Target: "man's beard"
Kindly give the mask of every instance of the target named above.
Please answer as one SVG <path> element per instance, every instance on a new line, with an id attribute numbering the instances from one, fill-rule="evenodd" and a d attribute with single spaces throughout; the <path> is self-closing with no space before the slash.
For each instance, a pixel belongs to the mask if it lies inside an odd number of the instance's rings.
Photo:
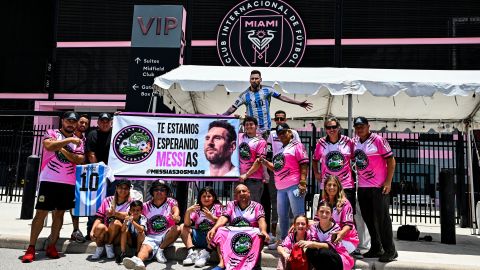
<path id="1" fill-rule="evenodd" d="M 224 163 L 227 159 L 228 158 L 224 155 L 219 154 L 218 152 L 212 155 L 207 155 L 206 153 L 206 159 L 212 164 L 216 164 L 220 165 Z"/>
<path id="2" fill-rule="evenodd" d="M 251 83 L 251 87 L 254 89 L 257 89 L 259 85 L 260 84 L 255 83 Z"/>

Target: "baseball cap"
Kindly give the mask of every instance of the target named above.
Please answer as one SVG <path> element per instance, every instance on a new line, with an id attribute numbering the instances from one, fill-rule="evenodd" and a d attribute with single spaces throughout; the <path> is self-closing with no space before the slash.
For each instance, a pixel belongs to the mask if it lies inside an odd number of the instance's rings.
<path id="1" fill-rule="evenodd" d="M 101 113 L 100 112 L 98 119 L 101 120 L 108 119 L 106 120 L 111 120 L 112 118 L 110 114 L 105 112 Z"/>
<path id="2" fill-rule="evenodd" d="M 369 123 L 367 119 L 368 118 L 366 118 L 362 116 L 358 117 L 357 116 L 354 120 L 354 126 L 361 125 L 367 125 Z"/>
<path id="3" fill-rule="evenodd" d="M 131 181 L 127 179 L 120 179 L 115 182 L 117 183 L 116 186 L 125 185 L 129 186 L 130 188 L 131 184 Z"/>
<path id="4" fill-rule="evenodd" d="M 62 119 L 71 120 L 73 120 L 78 121 L 79 119 L 79 115 L 75 112 L 71 111 L 67 111 L 63 114 Z"/>
<path id="5" fill-rule="evenodd" d="M 279 133 L 290 129 L 289 125 L 285 123 L 284 123 L 277 125 L 276 130 L 277 134 Z"/>

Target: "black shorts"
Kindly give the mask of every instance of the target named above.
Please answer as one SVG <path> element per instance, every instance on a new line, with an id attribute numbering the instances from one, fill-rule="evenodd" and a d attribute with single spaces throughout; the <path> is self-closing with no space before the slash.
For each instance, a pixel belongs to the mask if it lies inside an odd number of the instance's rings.
<path id="1" fill-rule="evenodd" d="M 38 194 L 37 201 L 35 209 L 52 211 L 53 210 L 68 210 L 74 208 L 75 192 L 75 186 L 73 185 L 51 182 L 43 181 L 40 182 L 40 186 Z"/>

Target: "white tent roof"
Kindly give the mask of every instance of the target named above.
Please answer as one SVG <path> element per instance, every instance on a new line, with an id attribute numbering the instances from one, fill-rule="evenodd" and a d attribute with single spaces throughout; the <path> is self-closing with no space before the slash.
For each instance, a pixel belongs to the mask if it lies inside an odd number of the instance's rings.
<path id="1" fill-rule="evenodd" d="M 281 109 L 286 111 L 288 118 L 298 121 L 288 121 L 298 127 L 313 122 L 321 121 L 326 115 L 332 115 L 347 120 L 348 112 L 347 94 L 353 94 L 353 116 L 364 116 L 372 120 L 373 129 L 379 129 L 388 125 L 388 130 L 404 130 L 408 128 L 413 131 L 433 131 L 448 132 L 456 128 L 463 130 L 463 119 L 472 119 L 475 123 L 480 122 L 477 113 L 480 107 L 480 98 L 476 94 L 480 89 L 480 71 L 399 70 L 340 68 L 297 68 L 275 67 L 262 68 L 218 66 L 200 66 L 184 65 L 156 78 L 153 87 L 161 90 L 166 106 L 176 107 L 177 112 L 186 113 L 216 114 L 225 112 L 243 90 L 249 86 L 250 70 L 257 69 L 262 72 L 263 84 L 271 86 L 283 94 L 298 100 L 307 100 L 313 103 L 313 109 L 306 112 L 303 108 L 276 100 L 272 101 L 271 112 Z M 235 112 L 243 116 L 244 107 Z M 346 121 L 341 124 L 346 127 Z"/>

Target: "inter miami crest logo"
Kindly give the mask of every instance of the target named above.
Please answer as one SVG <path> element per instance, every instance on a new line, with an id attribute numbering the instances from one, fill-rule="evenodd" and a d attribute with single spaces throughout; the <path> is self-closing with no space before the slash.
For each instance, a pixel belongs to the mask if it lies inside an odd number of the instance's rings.
<path id="1" fill-rule="evenodd" d="M 368 167 L 369 162 L 368 158 L 364 151 L 360 150 L 356 150 L 354 153 L 355 159 L 355 163 L 357 170 L 363 170 Z"/>
<path id="2" fill-rule="evenodd" d="M 293 67 L 299 64 L 303 56 L 306 45 L 306 33 L 302 20 L 296 11 L 288 4 L 280 0 L 265 1 L 247 0 L 240 3 L 227 13 L 220 26 L 217 37 L 217 49 L 221 60 L 224 65 L 255 66 L 289 66 Z"/>
<path id="3" fill-rule="evenodd" d="M 251 236 L 245 233 L 241 232 L 242 233 L 238 233 L 232 237 L 231 244 L 231 250 L 238 256 L 244 256 L 248 254 L 251 249 L 253 244 L 253 240 Z"/>

